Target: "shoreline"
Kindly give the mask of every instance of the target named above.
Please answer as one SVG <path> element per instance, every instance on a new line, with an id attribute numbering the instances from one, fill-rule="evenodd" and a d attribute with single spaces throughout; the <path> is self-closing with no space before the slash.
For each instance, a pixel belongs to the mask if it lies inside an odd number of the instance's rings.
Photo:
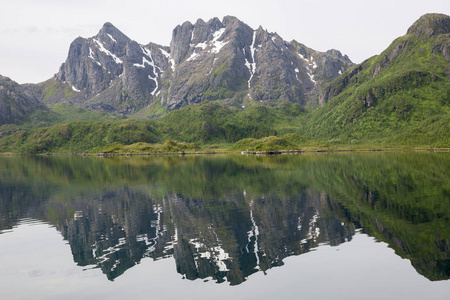
<path id="1" fill-rule="evenodd" d="M 258 151 L 210 151 L 180 152 L 140 153 L 45 153 L 31 154 L 9 153 L 0 153 L 0 157 L 15 156 L 71 156 L 94 157 L 110 157 L 123 156 L 127 157 L 136 156 L 170 156 L 201 155 L 210 155 L 233 154 L 264 156 L 275 156 L 285 154 L 319 153 L 334 153 L 357 152 L 414 152 L 418 151 L 439 152 L 450 152 L 450 148 L 408 148 L 404 149 L 400 148 L 387 148 L 385 149 L 378 148 L 374 149 L 327 149 L 305 150 L 280 150 Z"/>

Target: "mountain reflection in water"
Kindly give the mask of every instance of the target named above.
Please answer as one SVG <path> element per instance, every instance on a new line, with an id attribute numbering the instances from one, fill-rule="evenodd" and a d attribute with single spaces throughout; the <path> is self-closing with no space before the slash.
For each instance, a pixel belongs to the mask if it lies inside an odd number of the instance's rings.
<path id="1" fill-rule="evenodd" d="M 99 268 L 112 281 L 145 258 L 159 259 L 168 258 L 175 259 L 177 271 L 189 280 L 211 278 L 217 282 L 228 282 L 233 285 L 242 283 L 253 273 L 282 265 L 285 257 L 305 253 L 321 244 L 337 245 L 351 240 L 357 228 L 387 243 L 401 256 L 409 259 L 418 272 L 430 280 L 446 280 L 450 278 L 449 250 L 450 246 L 450 155 L 446 153 L 344 153 L 340 154 L 308 154 L 291 156 L 261 157 L 228 156 L 119 158 L 45 157 L 12 157 L 0 158 L 0 230 L 12 229 L 22 218 L 35 218 L 52 224 L 69 243 L 74 261 L 83 268 Z"/>

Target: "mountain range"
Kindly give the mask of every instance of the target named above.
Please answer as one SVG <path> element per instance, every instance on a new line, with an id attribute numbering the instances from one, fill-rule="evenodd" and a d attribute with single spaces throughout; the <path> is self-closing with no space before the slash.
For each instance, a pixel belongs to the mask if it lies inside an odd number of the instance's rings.
<path id="1" fill-rule="evenodd" d="M 217 103 L 208 110 L 226 109 L 226 120 L 244 111 L 264 111 L 258 126 L 267 125 L 264 119 L 273 112 L 289 116 L 288 127 L 277 118 L 273 125 L 276 134 L 294 132 L 315 140 L 349 144 L 369 138 L 386 142 L 414 144 L 411 134 L 416 135 L 416 144 L 449 146 L 450 82 L 450 17 L 442 14 L 428 14 L 423 16 L 409 28 L 406 35 L 397 39 L 381 54 L 356 65 L 338 50 L 316 51 L 296 41 L 287 42 L 276 33 L 271 33 L 261 27 L 254 29 L 234 17 L 214 18 L 206 22 L 200 19 L 194 24 L 187 22 L 174 28 L 170 46 L 161 46 L 154 43 L 142 44 L 132 40 L 110 23 L 105 23 L 97 35 L 89 38 L 77 38 L 71 43 L 67 58 L 53 78 L 38 84 L 19 85 L 5 77 L 0 77 L 0 124 L 31 122 L 33 113 L 47 116 L 58 112 L 57 107 L 72 107 L 84 112 L 94 111 L 114 115 L 118 118 L 156 118 L 164 115 L 162 124 L 174 119 L 170 112 L 178 110 L 190 114 L 182 108 L 197 104 Z M 223 127 L 219 119 L 206 122 L 201 107 L 195 117 L 203 120 L 203 130 L 210 131 L 211 127 Z M 164 134 L 175 128 L 161 125 Z M 262 137 L 262 135 L 251 135 L 238 137 Z M 429 135 L 430 130 L 436 134 Z"/>
<path id="2" fill-rule="evenodd" d="M 221 22 L 217 17 L 206 22 L 200 19 L 194 25 L 187 21 L 173 30 L 170 48 L 152 43 L 142 45 L 130 39 L 110 23 L 106 23 L 95 37 L 87 38 L 78 38 L 71 43 L 67 60 L 62 65 L 55 77 L 39 85 L 41 97 L 46 105 L 64 101 L 90 109 L 123 114 L 131 114 L 156 103 L 165 107 L 169 111 L 205 101 L 224 100 L 229 106 L 242 107 L 256 101 L 271 106 L 281 101 L 290 101 L 305 105 L 318 102 L 319 91 L 322 84 L 333 79 L 354 64 L 337 50 L 330 50 L 324 53 L 313 50 L 295 41 L 286 42 L 277 33 L 269 33 L 261 27 L 255 30 L 234 17 L 225 17 Z M 63 93 L 69 86 L 75 93 Z"/>

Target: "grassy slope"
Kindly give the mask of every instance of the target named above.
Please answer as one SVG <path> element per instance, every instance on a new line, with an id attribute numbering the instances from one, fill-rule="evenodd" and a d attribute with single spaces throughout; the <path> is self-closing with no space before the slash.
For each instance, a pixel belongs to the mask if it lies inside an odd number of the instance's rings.
<path id="1" fill-rule="evenodd" d="M 435 37 L 425 41 L 415 36 L 407 36 L 395 40 L 390 47 L 380 55 L 372 58 L 363 63 L 362 70 L 355 76 L 350 76 L 351 70 L 337 79 L 331 84 L 342 85 L 344 80 L 348 80 L 348 84 L 342 92 L 321 108 L 311 113 L 305 129 L 305 134 L 310 137 L 328 141 L 334 144 L 356 144 L 398 146 L 419 146 L 450 147 L 450 86 L 446 69 L 448 64 L 442 55 L 432 53 L 431 49 L 442 39 L 449 39 L 447 35 Z M 384 70 L 373 76 L 377 67 L 383 64 L 383 60 L 398 47 L 403 47 L 401 53 L 391 61 Z"/>

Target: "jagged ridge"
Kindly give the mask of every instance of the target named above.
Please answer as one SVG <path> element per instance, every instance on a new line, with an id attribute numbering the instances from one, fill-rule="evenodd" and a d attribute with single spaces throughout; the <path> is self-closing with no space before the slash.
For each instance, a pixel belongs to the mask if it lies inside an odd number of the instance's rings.
<path id="1" fill-rule="evenodd" d="M 288 101 L 306 105 L 318 102 L 318 96 L 321 85 L 335 78 L 353 64 L 337 50 L 331 50 L 324 53 L 313 50 L 295 41 L 288 43 L 275 33 L 269 33 L 260 26 L 256 31 L 234 17 L 225 17 L 221 22 L 217 17 L 206 22 L 200 19 L 194 24 L 187 22 L 176 27 L 173 31 L 170 47 L 165 47 L 151 43 L 143 45 L 131 40 L 111 24 L 107 22 L 96 36 L 87 39 L 79 37 L 70 46 L 68 57 L 54 78 L 42 84 L 44 91 L 49 85 L 56 86 L 55 81 L 69 85 L 75 93 L 69 97 L 60 93 L 56 96 L 42 95 L 45 103 L 55 103 L 65 101 L 91 109 L 127 114 L 134 113 L 147 106 L 158 103 L 170 110 L 205 101 L 222 100 L 229 106 L 244 107 L 256 102 L 272 106 L 282 101 Z"/>

